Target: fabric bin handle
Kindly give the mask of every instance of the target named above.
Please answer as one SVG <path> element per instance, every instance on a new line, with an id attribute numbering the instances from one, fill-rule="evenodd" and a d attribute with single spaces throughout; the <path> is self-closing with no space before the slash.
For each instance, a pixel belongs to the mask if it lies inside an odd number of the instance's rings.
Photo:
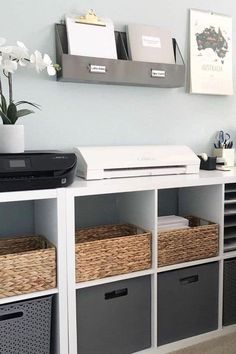
<path id="1" fill-rule="evenodd" d="M 18 312 L 11 313 L 7 313 L 2 315 L 0 315 L 0 323 L 1 321 L 5 321 L 7 320 L 19 318 L 23 317 L 24 313 L 22 311 L 18 311 Z"/>
<path id="2" fill-rule="evenodd" d="M 128 295 L 128 289 L 126 288 L 122 288 L 124 289 L 114 290 L 115 291 L 105 293 L 105 300 L 107 300 L 116 298 L 126 296 Z"/>
<path id="3" fill-rule="evenodd" d="M 180 283 L 183 285 L 187 285 L 195 282 L 198 282 L 199 278 L 199 277 L 197 274 L 195 275 L 183 278 L 180 279 Z"/>

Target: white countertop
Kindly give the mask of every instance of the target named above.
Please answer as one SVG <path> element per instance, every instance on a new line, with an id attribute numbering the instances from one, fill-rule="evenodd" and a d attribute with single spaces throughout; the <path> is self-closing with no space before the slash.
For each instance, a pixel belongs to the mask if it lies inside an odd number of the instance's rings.
<path id="1" fill-rule="evenodd" d="M 123 178 L 108 179 L 88 181 L 80 178 L 76 178 L 73 184 L 68 188 L 74 195 L 89 195 L 104 194 L 124 192 L 134 191 L 149 190 L 184 187 L 208 185 L 231 183 L 236 183 L 236 166 L 230 171 L 217 171 L 219 170 L 210 171 L 200 170 L 199 174 L 172 175 L 158 176 L 151 176 Z"/>

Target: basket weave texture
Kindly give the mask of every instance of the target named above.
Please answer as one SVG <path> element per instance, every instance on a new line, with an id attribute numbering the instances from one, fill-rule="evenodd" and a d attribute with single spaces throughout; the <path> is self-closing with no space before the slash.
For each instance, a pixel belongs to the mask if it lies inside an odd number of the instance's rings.
<path id="1" fill-rule="evenodd" d="M 56 284 L 56 251 L 54 246 L 42 236 L 33 236 L 25 236 L 0 239 L 0 298 L 1 298 L 23 294 L 55 288 Z"/>
<path id="2" fill-rule="evenodd" d="M 127 224 L 117 224 L 113 225 L 109 225 L 93 227 L 84 229 L 80 229 L 76 231 L 76 243 L 75 247 L 76 251 L 76 282 L 84 281 L 122 274 L 148 269 L 151 267 L 151 233 L 143 230 L 133 225 Z"/>
<path id="3" fill-rule="evenodd" d="M 160 267 L 196 260 L 213 257 L 218 255 L 218 245 L 219 229 L 217 224 L 192 216 L 188 216 L 190 228 L 162 232 L 158 234 L 158 266 Z"/>

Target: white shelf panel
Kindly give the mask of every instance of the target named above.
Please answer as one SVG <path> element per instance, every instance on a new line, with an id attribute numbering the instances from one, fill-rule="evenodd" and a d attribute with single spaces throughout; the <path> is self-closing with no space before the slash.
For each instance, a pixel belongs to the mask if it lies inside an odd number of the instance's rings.
<path id="1" fill-rule="evenodd" d="M 125 178 L 119 178 L 88 181 L 77 177 L 72 185 L 67 188 L 68 193 L 75 197 L 78 196 L 93 195 L 114 193 L 138 191 L 152 190 L 156 189 L 177 188 L 195 186 L 212 185 L 230 183 L 236 183 L 236 167 L 229 171 L 226 172 L 222 171 L 210 171 L 200 170 L 199 174 L 168 175 L 164 176 L 153 176 Z"/>
<path id="2" fill-rule="evenodd" d="M 219 329 L 214 331 L 203 334 L 193 337 L 184 339 L 177 342 L 175 342 L 168 344 L 155 348 L 154 347 L 141 351 L 134 353 L 135 354 L 170 354 L 178 350 L 179 350 L 190 347 L 194 345 L 202 343 L 228 334 L 235 333 L 236 331 L 236 325 L 232 325 L 232 326 L 223 327 L 223 329 Z"/>
<path id="3" fill-rule="evenodd" d="M 224 213 L 225 216 L 234 215 L 236 215 L 236 208 L 232 208 L 230 209 L 226 209 Z"/>
<path id="4" fill-rule="evenodd" d="M 10 297 L 0 299 L 0 305 L 6 304 L 19 301 L 27 300 L 35 298 L 44 296 L 53 295 L 58 293 L 58 289 L 56 288 L 52 289 L 48 289 L 50 290 L 41 291 L 27 294 L 18 295 Z"/>
<path id="5" fill-rule="evenodd" d="M 48 189 L 43 190 L 35 190 L 29 191 L 31 190 L 23 191 L 5 192 L 1 192 L 0 195 L 0 203 L 3 202 L 11 202 L 33 200 L 47 199 L 56 198 L 57 196 L 57 189 Z"/>
<path id="6" fill-rule="evenodd" d="M 149 348 L 145 350 L 139 351 L 132 354 L 156 354 L 158 353 L 158 349 L 154 347 L 150 347 L 152 348 Z"/>
<path id="7" fill-rule="evenodd" d="M 231 238 L 233 239 L 225 239 L 224 246 L 224 253 L 231 252 L 232 252 L 236 251 L 236 242 L 235 238 Z"/>
<path id="8" fill-rule="evenodd" d="M 236 203 L 236 199 L 235 198 L 233 199 L 226 199 L 224 202 L 225 205 L 233 204 Z"/>
<path id="9" fill-rule="evenodd" d="M 226 334 L 226 331 L 225 331 L 221 329 L 218 329 L 211 332 L 206 333 L 196 336 L 188 338 L 175 342 L 158 347 L 153 353 L 158 354 L 163 354 L 172 353 L 178 350 L 185 348 L 190 347 L 194 345 L 202 343 L 208 340 L 210 340 Z"/>
<path id="10" fill-rule="evenodd" d="M 130 279 L 138 277 L 143 276 L 154 274 L 156 273 L 155 269 L 150 269 L 148 270 L 140 271 L 126 274 L 109 277 L 84 282 L 78 283 L 75 285 L 75 289 L 80 289 L 98 285 L 100 285 L 115 282 L 122 280 Z"/>
<path id="11" fill-rule="evenodd" d="M 236 229 L 235 227 L 233 228 L 226 228 L 224 232 L 224 240 L 235 239 L 236 237 Z"/>
<path id="12" fill-rule="evenodd" d="M 231 188 L 233 189 L 225 189 L 225 192 L 226 194 L 231 193 L 236 193 L 236 188 Z"/>
<path id="13" fill-rule="evenodd" d="M 222 258 L 220 256 L 216 256 L 218 257 L 215 257 L 204 259 L 188 262 L 181 263 L 173 265 L 162 267 L 158 267 L 158 268 L 157 272 L 160 273 L 173 270 L 180 269 L 182 268 L 194 266 L 203 264 L 210 263 L 217 261 L 220 261 Z"/>
<path id="14" fill-rule="evenodd" d="M 229 251 L 224 253 L 223 258 L 226 259 L 232 258 L 236 257 L 236 250 L 234 251 Z"/>
<path id="15" fill-rule="evenodd" d="M 235 227 L 236 225 L 236 220 L 232 221 L 225 221 L 224 224 L 224 228 L 226 228 Z"/>

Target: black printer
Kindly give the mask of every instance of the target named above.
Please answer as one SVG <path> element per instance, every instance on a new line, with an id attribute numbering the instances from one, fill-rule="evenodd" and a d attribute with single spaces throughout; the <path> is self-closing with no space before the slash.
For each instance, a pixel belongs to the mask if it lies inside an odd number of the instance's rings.
<path id="1" fill-rule="evenodd" d="M 34 152 L 28 152 L 17 154 L 0 154 L 0 192 L 13 191 L 56 188 L 61 187 L 65 187 L 69 185 L 73 182 L 76 170 L 76 165 L 77 159 L 75 153 L 69 153 L 46 151 L 36 151 Z"/>

